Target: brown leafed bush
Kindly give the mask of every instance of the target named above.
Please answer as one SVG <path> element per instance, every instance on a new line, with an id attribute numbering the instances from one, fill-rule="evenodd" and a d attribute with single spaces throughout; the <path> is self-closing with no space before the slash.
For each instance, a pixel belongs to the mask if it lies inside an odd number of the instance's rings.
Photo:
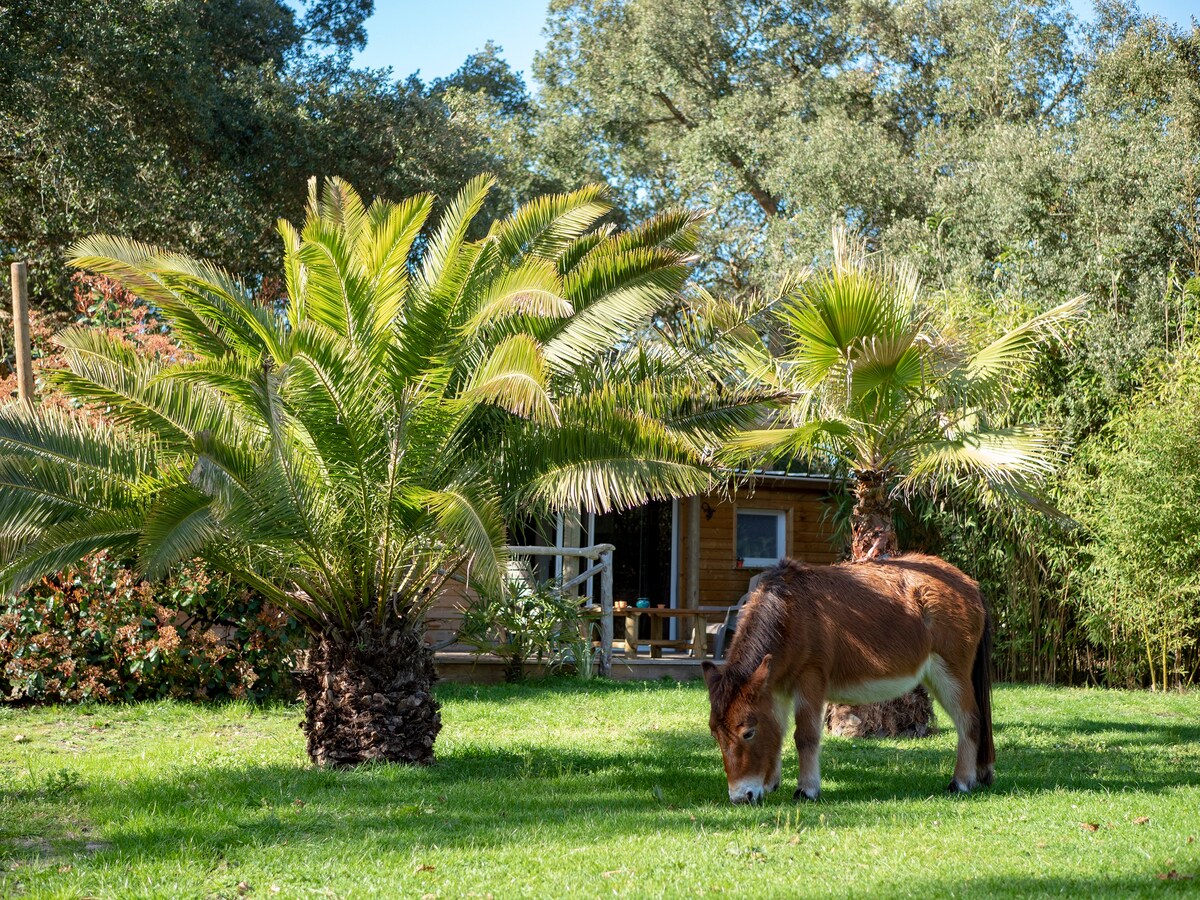
<path id="1" fill-rule="evenodd" d="M 131 571 L 101 554 L 83 565 L 48 578 L 17 597 L 0 600 L 0 701 L 63 702 L 176 698 L 211 700 L 232 698 L 263 699 L 290 692 L 291 657 L 302 645 L 302 633 L 295 622 L 253 593 L 196 564 L 186 567 L 165 584 L 155 585 L 137 579 Z"/>
<path id="2" fill-rule="evenodd" d="M 103 555 L 49 578 L 15 598 L 0 598 L 0 702 L 65 702 L 182 697 L 200 699 L 243 698 L 260 699 L 290 691 L 290 656 L 301 646 L 302 634 L 294 622 L 248 590 L 193 564 L 164 584 L 152 585 L 136 578 L 129 570 Z M 111 279 L 79 273 L 73 276 L 75 323 L 101 329 L 134 345 L 142 354 L 175 361 L 181 352 L 155 308 L 139 300 Z M 36 403 L 68 409 L 90 420 L 102 421 L 106 410 L 72 404 L 45 376 L 62 365 L 52 335 L 72 321 L 65 317 L 45 317 L 34 311 L 31 320 L 37 390 Z M 11 366 L 11 322 L 5 321 L 0 329 L 6 358 L 0 368 L 0 403 L 16 397 L 16 379 Z"/>

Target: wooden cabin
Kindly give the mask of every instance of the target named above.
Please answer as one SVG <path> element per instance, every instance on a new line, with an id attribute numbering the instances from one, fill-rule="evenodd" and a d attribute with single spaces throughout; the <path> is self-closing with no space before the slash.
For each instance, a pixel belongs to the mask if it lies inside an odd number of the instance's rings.
<path id="1" fill-rule="evenodd" d="M 580 545 L 607 543 L 614 545 L 614 601 L 634 602 L 643 597 L 655 605 L 682 608 L 728 605 L 739 600 L 751 576 L 785 556 L 815 563 L 832 563 L 838 556 L 830 541 L 832 529 L 826 510 L 830 483 L 825 476 L 764 475 L 732 496 L 717 493 L 652 504 L 627 512 L 587 517 L 579 531 Z M 563 547 L 572 545 L 569 524 L 561 538 Z"/>
<path id="2" fill-rule="evenodd" d="M 710 614 L 736 603 L 746 591 L 751 577 L 786 556 L 820 565 L 837 559 L 827 499 L 831 485 L 827 476 L 763 474 L 733 494 L 718 493 L 648 504 L 635 510 L 603 515 L 565 515 L 521 538 L 531 545 L 566 547 L 612 544 L 613 599 L 618 609 L 646 600 L 653 607 L 678 610 L 707 609 Z M 431 640 L 444 642 L 453 636 L 458 607 L 465 601 L 461 589 L 448 592 L 431 612 Z M 565 582 L 580 573 L 580 560 L 542 555 L 532 559 L 535 580 L 562 578 Z M 664 615 L 659 636 L 677 644 L 689 638 L 693 645 L 685 654 L 698 664 L 694 628 L 699 620 L 680 615 Z M 599 578 L 592 578 L 580 585 L 581 597 L 600 602 Z M 618 615 L 616 648 L 624 644 L 624 620 Z"/>

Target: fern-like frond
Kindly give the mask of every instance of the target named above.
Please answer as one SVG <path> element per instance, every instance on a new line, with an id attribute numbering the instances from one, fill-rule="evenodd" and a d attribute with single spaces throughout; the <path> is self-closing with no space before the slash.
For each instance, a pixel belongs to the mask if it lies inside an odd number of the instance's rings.
<path id="1" fill-rule="evenodd" d="M 507 533 L 499 503 L 487 479 L 480 473 L 473 479 L 448 486 L 440 490 L 427 492 L 425 502 L 436 518 L 441 531 L 463 548 L 470 563 L 470 575 L 484 592 L 500 589 L 507 562 Z"/>
<path id="2" fill-rule="evenodd" d="M 34 409 L 26 404 L 11 403 L 0 406 L 0 458 L 28 459 L 50 463 L 64 470 L 87 473 L 101 479 L 127 485 L 134 485 L 145 471 L 153 471 L 157 464 L 157 458 L 151 443 L 135 436 L 118 432 L 111 426 L 86 423 L 59 410 L 51 408 Z"/>
<path id="3" fill-rule="evenodd" d="M 132 345 L 98 330 L 71 327 L 55 337 L 69 368 L 52 372 L 50 378 L 74 397 L 102 405 L 109 419 L 155 436 L 162 446 L 175 452 L 187 452 L 196 433 L 208 430 L 230 436 L 243 432 L 231 410 L 219 397 L 204 389 L 160 378 L 161 370 L 157 363 L 136 353 Z"/>
<path id="4" fill-rule="evenodd" d="M 427 294 L 434 295 L 445 292 L 445 281 L 453 272 L 471 223 L 478 214 L 495 182 L 491 176 L 480 175 L 469 181 L 450 203 L 443 213 L 423 255 L 420 271 L 420 280 Z"/>
<path id="5" fill-rule="evenodd" d="M 525 261 L 516 268 L 505 271 L 480 293 L 478 309 L 463 327 L 469 334 L 495 321 L 514 316 L 528 316 L 544 318 L 566 318 L 574 312 L 573 307 L 562 295 L 563 289 L 560 277 L 552 264 L 544 260 L 533 259 Z"/>
<path id="6" fill-rule="evenodd" d="M 0 593 L 16 593 L 47 574 L 62 570 L 91 553 L 108 550 L 120 555 L 131 553 L 135 549 L 142 520 L 140 510 L 127 509 L 74 518 L 51 526 L 40 531 L 37 536 L 20 547 L 12 558 L 3 560 L 3 566 L 0 570 Z"/>
<path id="7" fill-rule="evenodd" d="M 147 578 L 156 579 L 165 576 L 175 565 L 201 555 L 207 544 L 217 536 L 218 530 L 213 515 L 213 498 L 184 481 L 160 493 L 147 508 L 138 539 L 138 560 L 140 569 Z"/>
<path id="8" fill-rule="evenodd" d="M 105 235 L 95 235 L 76 242 L 68 252 L 68 262 L 73 266 L 113 278 L 140 299 L 165 311 L 170 321 L 174 335 L 188 349 L 206 356 L 222 355 L 230 349 L 215 327 L 205 321 L 155 275 L 151 265 L 152 261 L 167 254 L 165 250 L 123 238 Z"/>
<path id="9" fill-rule="evenodd" d="M 711 489 L 715 482 L 709 472 L 689 463 L 667 460 L 652 456 L 640 458 L 623 453 L 612 457 L 595 457 L 555 466 L 537 475 L 527 489 L 528 500 L 544 509 L 579 509 L 599 513 L 632 509 L 652 501 L 702 494 Z"/>

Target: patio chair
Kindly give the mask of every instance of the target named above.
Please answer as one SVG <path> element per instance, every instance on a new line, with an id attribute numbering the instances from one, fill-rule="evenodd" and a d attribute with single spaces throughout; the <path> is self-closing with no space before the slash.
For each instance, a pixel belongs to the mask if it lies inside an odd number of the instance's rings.
<path id="1" fill-rule="evenodd" d="M 723 659 L 726 647 L 736 631 L 737 619 L 742 606 L 753 593 L 763 577 L 763 573 L 759 573 L 750 579 L 746 593 L 733 605 L 728 608 L 723 622 L 709 624 L 706 629 L 710 637 L 710 644 L 713 648 L 713 660 Z"/>

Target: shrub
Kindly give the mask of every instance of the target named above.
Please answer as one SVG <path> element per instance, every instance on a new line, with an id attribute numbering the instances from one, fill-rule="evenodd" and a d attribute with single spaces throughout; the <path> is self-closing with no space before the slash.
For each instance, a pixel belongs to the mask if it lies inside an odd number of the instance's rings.
<path id="1" fill-rule="evenodd" d="M 17 597 L 0 599 L 0 699 L 12 701 L 64 702 L 155 699 L 169 697 L 208 700 L 231 698 L 263 699 L 289 690 L 290 655 L 300 648 L 301 632 L 292 620 L 254 594 L 196 564 L 187 566 L 165 584 L 155 585 L 137 579 L 131 571 L 101 554 L 79 567 L 52 576 Z"/>
<path id="2" fill-rule="evenodd" d="M 581 633 L 582 621 L 576 599 L 564 596 L 555 583 L 544 583 L 535 587 L 522 580 L 508 579 L 500 596 L 479 598 L 463 609 L 463 622 L 457 640 L 472 647 L 477 655 L 494 654 L 505 661 L 505 680 L 518 681 L 524 677 L 524 664 L 531 659 L 547 663 L 550 668 L 562 668 L 570 664 L 581 676 L 590 676 L 591 646 Z"/>

